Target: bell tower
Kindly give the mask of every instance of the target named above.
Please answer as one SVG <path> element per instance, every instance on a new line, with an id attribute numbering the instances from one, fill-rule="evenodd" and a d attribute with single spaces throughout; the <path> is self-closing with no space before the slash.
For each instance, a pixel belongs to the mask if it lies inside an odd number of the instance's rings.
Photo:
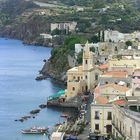
<path id="1" fill-rule="evenodd" d="M 90 90 L 91 84 L 91 80 L 90 80 L 92 76 L 92 72 L 94 68 L 94 64 L 95 66 L 94 61 L 94 56 L 93 52 L 90 51 L 90 44 L 87 42 L 89 41 L 87 41 L 83 50 L 83 78 L 86 82 L 87 86 L 87 88 L 85 89 Z"/>

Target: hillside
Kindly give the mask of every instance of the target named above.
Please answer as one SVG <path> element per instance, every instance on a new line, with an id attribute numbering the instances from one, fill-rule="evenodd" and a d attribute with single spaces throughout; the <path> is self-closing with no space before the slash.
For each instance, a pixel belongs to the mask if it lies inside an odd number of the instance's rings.
<path id="1" fill-rule="evenodd" d="M 57 35 L 60 37 L 54 41 L 58 46 L 58 44 L 62 47 L 54 48 L 52 51 L 52 55 L 48 62 L 47 62 L 43 68 L 42 73 L 46 75 L 49 75 L 54 78 L 64 80 L 66 72 L 70 67 L 68 63 L 67 56 L 72 54 L 73 50 L 73 44 L 70 48 L 66 47 L 70 45 L 64 43 L 64 39 L 70 36 L 80 36 L 80 35 L 84 36 L 84 39 L 92 39 L 89 37 L 93 37 L 97 42 L 98 38 L 95 35 L 102 30 L 110 29 L 117 30 L 121 32 L 126 33 L 133 32 L 140 29 L 140 1 L 138 0 L 78 0 L 38 0 L 39 2 L 43 2 L 49 4 L 44 6 L 40 6 L 33 1 L 32 0 L 28 1 L 24 0 L 8 0 L 3 2 L 0 1 L 0 36 L 4 37 L 20 39 L 24 41 L 24 43 L 47 46 L 48 42 L 41 38 L 40 34 L 43 33 L 56 34 L 56 32 L 50 32 L 50 24 L 60 22 L 70 22 L 74 21 L 77 22 L 76 31 L 72 33 L 60 32 Z M 73 40 L 70 40 L 69 44 L 73 43 Z M 78 41 L 74 43 L 81 42 Z"/>

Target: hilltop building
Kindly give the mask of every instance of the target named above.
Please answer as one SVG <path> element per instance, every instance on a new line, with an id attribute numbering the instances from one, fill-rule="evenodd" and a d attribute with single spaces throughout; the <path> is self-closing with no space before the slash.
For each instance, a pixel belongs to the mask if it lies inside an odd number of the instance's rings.
<path id="1" fill-rule="evenodd" d="M 56 29 L 60 30 L 64 30 L 72 32 L 73 30 L 74 32 L 76 27 L 77 23 L 78 22 L 66 22 L 62 23 L 51 23 L 51 32 Z"/>

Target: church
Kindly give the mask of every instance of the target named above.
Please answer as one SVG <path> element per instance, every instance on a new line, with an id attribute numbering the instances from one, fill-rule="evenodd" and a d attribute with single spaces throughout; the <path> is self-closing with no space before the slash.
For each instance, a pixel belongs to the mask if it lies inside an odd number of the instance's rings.
<path id="1" fill-rule="evenodd" d="M 90 50 L 90 46 L 88 42 L 87 40 L 87 42 L 83 48 L 83 60 L 82 65 L 75 67 L 72 68 L 67 71 L 67 89 L 65 91 L 65 98 L 66 96 L 68 100 L 69 99 L 78 95 L 86 91 L 93 91 L 94 88 L 98 79 L 99 73 L 100 73 L 98 69 L 96 68 L 95 63 L 95 54 L 91 51 Z"/>

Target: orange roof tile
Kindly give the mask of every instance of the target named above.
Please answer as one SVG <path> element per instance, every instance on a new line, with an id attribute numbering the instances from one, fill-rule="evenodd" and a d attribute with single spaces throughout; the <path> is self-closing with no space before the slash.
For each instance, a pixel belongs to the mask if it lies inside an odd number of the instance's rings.
<path id="1" fill-rule="evenodd" d="M 107 104 L 108 103 L 108 99 L 104 97 L 100 96 L 99 96 L 95 98 L 95 101 L 100 104 Z"/>
<path id="2" fill-rule="evenodd" d="M 99 69 L 108 69 L 108 64 L 103 64 L 99 66 Z"/>
<path id="3" fill-rule="evenodd" d="M 94 93 L 95 93 L 99 94 L 100 92 L 100 88 L 98 87 L 96 87 L 94 91 Z"/>
<path id="4" fill-rule="evenodd" d="M 113 104 L 120 105 L 124 105 L 128 102 L 126 100 L 122 99 L 114 101 L 113 100 Z"/>
<path id="5" fill-rule="evenodd" d="M 124 71 L 109 71 L 103 74 L 104 75 L 111 77 L 110 76 L 112 77 L 116 77 L 121 78 L 119 77 L 124 77 L 124 78 L 128 76 L 128 72 Z"/>
<path id="6" fill-rule="evenodd" d="M 112 84 L 107 84 L 100 87 L 103 88 L 109 88 L 107 87 L 114 88 L 116 90 L 123 92 L 125 92 L 129 90 L 130 89 L 124 86 L 118 85 L 119 84 L 110 83 Z"/>

